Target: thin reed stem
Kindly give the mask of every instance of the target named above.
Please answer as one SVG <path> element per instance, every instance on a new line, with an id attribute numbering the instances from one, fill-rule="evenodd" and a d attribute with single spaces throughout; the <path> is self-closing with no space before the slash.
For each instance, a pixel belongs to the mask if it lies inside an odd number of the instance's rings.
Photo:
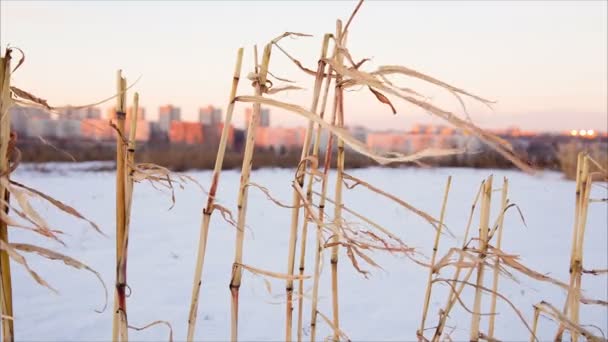
<path id="1" fill-rule="evenodd" d="M 308 225 L 309 221 L 305 212 L 302 227 L 302 235 L 300 247 L 299 270 L 300 279 L 298 282 L 298 302 L 297 341 L 301 342 L 303 331 L 302 321 L 304 289 L 304 279 L 302 278 L 305 268 L 305 257 Z M 314 86 L 313 98 L 310 111 L 316 113 L 318 104 L 324 77 L 323 77 L 326 64 L 325 60 L 331 35 L 326 33 L 323 40 Z M 312 188 L 314 177 L 311 173 L 308 177 L 306 193 L 308 202 L 312 204 Z M 318 152 L 320 136 L 319 132 L 320 128 L 318 128 L 313 145 L 312 157 L 317 158 Z M 309 145 L 308 141 L 311 139 L 314 126 L 313 121 L 309 121 L 305 139 L 305 145 Z M 326 104 L 326 92 L 323 97 L 322 106 L 321 110 L 319 114 L 321 118 Z M 308 146 L 303 146 L 301 160 L 306 157 L 308 150 Z M 291 316 L 291 311 L 289 307 L 291 301 L 288 300 L 287 315 Z M 293 210 L 300 210 L 295 205 Z M 304 167 L 306 171 L 306 163 Z"/>
<path id="2" fill-rule="evenodd" d="M 581 203 L 580 208 L 576 241 L 576 251 L 572 266 L 573 267 L 574 285 L 571 289 L 572 294 L 569 296 L 570 302 L 570 319 L 575 325 L 579 325 L 579 312 L 581 293 L 581 289 L 583 261 L 583 250 L 588 208 L 592 182 L 592 177 L 590 171 L 590 166 L 589 157 L 585 156 L 583 160 L 582 173 L 581 190 L 582 192 L 580 201 Z M 578 342 L 579 332 L 575 330 L 576 331 L 571 331 L 572 340 Z"/>
<path id="3" fill-rule="evenodd" d="M 579 152 L 577 156 L 576 176 L 575 199 L 575 209 L 574 224 L 571 243 L 571 254 L 569 271 L 570 277 L 569 289 L 565 303 L 564 302 L 563 314 L 568 315 L 570 300 L 573 293 L 572 289 L 575 282 L 575 260 L 577 244 L 577 240 L 579 227 L 578 223 L 580 218 L 581 196 L 582 188 L 581 190 L 582 178 L 582 168 L 584 156 L 584 152 Z M 556 333 L 555 340 L 561 340 L 565 327 L 561 321 Z"/>
<path id="4" fill-rule="evenodd" d="M 237 55 L 230 94 L 229 97 L 228 106 L 214 167 L 211 184 L 207 200 L 207 204 L 203 211 L 203 216 L 199 241 L 192 292 L 188 323 L 187 341 L 193 341 L 195 331 L 199 298 L 202 281 L 202 275 L 208 235 L 210 222 L 215 203 L 215 198 L 218 186 L 228 139 L 235 104 L 234 100 L 239 83 L 242 65 L 243 53 L 243 48 L 239 48 Z"/>
<path id="5" fill-rule="evenodd" d="M 497 298 L 496 294 L 498 290 L 499 270 L 500 258 L 497 257 L 494 266 L 493 281 L 490 313 L 492 314 L 489 318 L 489 325 L 487 334 L 489 338 L 494 338 L 495 322 L 496 315 L 494 315 L 496 311 Z M 497 234 L 496 248 L 500 250 L 502 242 L 503 228 L 505 212 L 507 209 L 508 201 L 507 197 L 508 193 L 508 181 L 506 177 L 503 179 L 503 183 L 501 193 L 501 210 L 498 223 Z"/>
<path id="6" fill-rule="evenodd" d="M 442 335 L 448 315 L 460 294 L 464 288 L 465 284 L 461 282 L 457 291 L 456 291 L 451 287 L 445 307 L 440 312 L 439 322 L 438 322 L 432 341 L 434 342 L 439 341 Z M 485 186 L 485 181 L 482 182 L 472 204 L 467 223 L 463 240 L 462 246 L 463 250 L 468 242 L 468 237 L 476 206 Z M 458 261 L 453 279 L 458 281 L 462 269 L 459 265 L 462 263 L 464 256 L 461 254 Z M 464 278 L 465 282 L 469 280 L 474 268 L 470 268 Z"/>
<path id="7" fill-rule="evenodd" d="M 338 280 L 338 255 L 339 227 L 342 223 L 342 213 L 341 209 L 342 203 L 342 193 L 345 155 L 344 146 L 344 141 L 338 137 L 337 146 L 337 161 L 336 170 L 337 174 L 335 188 L 335 194 L 334 199 L 335 203 L 334 210 L 334 229 L 332 241 L 335 245 L 331 248 L 331 256 L 330 260 L 331 268 L 332 309 L 333 316 L 334 336 L 334 340 L 339 340 L 339 332 L 340 328 L 339 321 L 339 303 Z M 343 101 L 342 77 L 337 75 L 335 86 L 334 103 L 336 110 L 337 126 L 343 128 L 344 124 Z M 346 38 L 343 34 L 342 27 L 342 22 L 338 19 L 336 27 L 336 40 L 342 48 L 346 46 Z M 341 67 L 343 63 L 343 55 L 338 48 L 335 58 L 336 64 Z"/>
<path id="8" fill-rule="evenodd" d="M 121 74 L 121 69 L 117 74 L 117 93 L 118 93 L 116 109 L 116 148 L 117 152 L 116 163 L 117 167 L 116 174 L 116 273 L 115 299 L 114 308 L 113 331 L 113 341 L 127 341 L 128 337 L 127 327 L 126 294 L 125 296 L 126 280 L 126 265 L 125 244 L 127 236 L 125 233 L 126 223 L 126 204 L 125 200 L 126 180 L 126 163 L 125 145 L 123 140 L 125 128 L 126 110 L 126 81 Z"/>
<path id="9" fill-rule="evenodd" d="M 327 191 L 327 186 L 328 174 L 331 163 L 333 140 L 333 135 L 329 134 L 328 140 L 324 157 L 323 172 L 321 183 L 321 193 L 319 201 L 319 222 L 316 228 L 315 267 L 314 265 L 313 285 L 311 309 L 311 334 L 310 332 L 311 341 L 315 341 L 316 335 L 316 326 L 318 311 L 318 294 L 321 266 L 322 261 L 323 243 L 322 233 L 323 229 L 324 213 Z M 325 85 L 321 116 L 323 117 L 327 101 L 328 94 L 332 79 L 332 68 L 329 66 Z M 319 144 L 321 132 L 321 125 L 318 125 L 315 142 Z M 334 125 L 336 120 L 335 104 L 332 113 L 331 124 Z M 334 57 L 337 50 L 337 44 L 334 48 Z"/>
<path id="10" fill-rule="evenodd" d="M 478 341 L 480 334 L 480 323 L 481 317 L 479 313 L 481 312 L 481 299 L 484 276 L 484 264 L 483 262 L 486 256 L 488 242 L 489 224 L 489 220 L 491 204 L 492 184 L 493 176 L 490 175 L 485 184 L 482 196 L 480 217 L 479 238 L 480 262 L 477 267 L 477 277 L 475 295 L 470 336 L 470 341 Z"/>
<path id="11" fill-rule="evenodd" d="M 239 291 L 241 283 L 242 273 L 243 248 L 248 192 L 248 185 L 252 166 L 255 138 L 255 131 L 257 126 L 261 108 L 260 104 L 257 103 L 253 105 L 253 112 L 248 125 L 245 149 L 243 156 L 243 160 L 241 174 L 241 180 L 239 188 L 237 209 L 238 209 L 237 229 L 235 243 L 235 257 L 232 269 L 232 274 L 230 283 L 231 299 L 231 341 L 238 341 L 238 305 Z M 264 49 L 262 63 L 258 71 L 257 49 L 254 49 L 255 62 L 255 72 L 257 79 L 254 84 L 255 86 L 255 95 L 260 96 L 263 94 L 266 83 L 271 51 L 271 44 L 267 44 Z"/>
<path id="12" fill-rule="evenodd" d="M 423 338 L 424 332 L 425 323 L 428 311 L 428 310 L 432 288 L 432 278 L 435 271 L 434 268 L 436 258 L 439 245 L 439 242 L 444 221 L 445 213 L 452 178 L 453 177 L 449 176 L 446 183 L 442 205 L 441 209 L 438 229 L 436 231 L 430 265 L 427 283 L 427 287 L 425 293 L 423 311 L 420 328 L 417 332 L 417 335 L 419 339 Z"/>

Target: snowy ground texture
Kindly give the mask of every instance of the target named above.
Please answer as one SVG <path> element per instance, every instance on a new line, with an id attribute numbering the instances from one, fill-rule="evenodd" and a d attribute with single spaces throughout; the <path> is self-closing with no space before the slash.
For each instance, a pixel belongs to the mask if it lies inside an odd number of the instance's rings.
<path id="1" fill-rule="evenodd" d="M 453 181 L 445 221 L 458 238 L 462 238 L 470 206 L 482 179 L 493 173 L 495 189 L 501 187 L 503 175 L 510 180 L 510 199 L 519 205 L 526 219 L 527 229 L 514 209 L 506 215 L 503 250 L 521 256 L 521 261 L 529 267 L 567 282 L 574 211 L 574 182 L 565 180 L 557 172 L 531 176 L 515 171 L 456 169 L 392 169 L 371 168 L 355 170 L 351 173 L 438 217 L 446 176 L 453 175 Z M 128 280 L 132 293 L 128 300 L 129 324 L 140 326 L 161 319 L 172 322 L 176 340 L 185 340 L 189 304 L 202 209 L 206 196 L 195 185 L 176 192 L 176 206 L 169 212 L 170 196 L 160 193 L 147 183 L 136 184 L 129 247 Z M 103 304 L 103 290 L 93 275 L 29 254 L 30 265 L 61 293 L 56 295 L 37 285 L 19 265 L 12 263 L 16 340 L 108 341 L 111 336 L 111 308 L 100 314 L 93 311 Z M 23 165 L 13 179 L 43 191 L 75 207 L 99 225 L 108 237 L 102 237 L 83 223 L 39 202 L 37 207 L 50 224 L 65 231 L 68 248 L 46 242 L 23 230 L 11 229 L 10 239 L 15 242 L 40 243 L 81 260 L 100 272 L 110 290 L 114 280 L 114 174 L 110 172 L 84 172 L 82 166 L 55 165 L 56 171 L 45 172 Z M 369 280 L 356 273 L 343 253 L 339 268 L 341 327 L 352 340 L 413 340 L 420 321 L 427 271 L 405 258 L 375 253 L 374 258 L 385 270 L 373 269 Z M 205 341 L 228 340 L 230 321 L 229 281 L 234 254 L 235 230 L 217 215 L 213 216 L 205 264 L 196 339 Z M 259 190 L 251 188 L 244 256 L 244 263 L 264 269 L 285 273 L 290 210 L 275 207 Z M 262 279 L 245 272 L 241 291 L 239 336 L 241 340 L 282 340 L 284 335 L 284 304 L 278 304 L 284 291 L 284 281 L 272 280 L 272 294 L 268 293 Z M 363 213 L 389 228 L 405 242 L 430 256 L 434 232 L 430 226 L 400 206 L 358 187 L 345 193 L 345 205 Z M 556 287 L 517 275 L 520 284 L 504 279 L 498 289 L 513 302 L 531 323 L 534 303 L 545 300 L 561 309 L 566 294 Z M 606 205 L 597 202 L 590 207 L 585 244 L 584 264 L 586 268 L 608 269 Z M 287 203 L 291 201 L 290 183 L 294 171 L 275 169 L 253 171 L 251 180 L 268 187 L 274 196 Z M 527 340 L 530 335 L 507 304 L 499 300 L 496 337 L 505 340 Z M 220 203 L 232 209 L 236 207 L 239 172 L 227 171 L 222 174 L 218 196 Z M 604 307 L 582 305 L 580 321 L 608 330 L 608 310 Z M 608 296 L 607 276 L 584 276 L 583 285 L 587 297 L 605 300 Z M 453 313 L 448 325 L 455 326 L 454 340 L 467 340 L 471 316 L 459 307 Z M 427 326 L 435 326 L 438 311 L 446 301 L 447 286 L 439 285 L 434 288 Z M 331 317 L 329 263 L 327 259 L 321 284 L 320 311 Z M 131 340 L 168 340 L 168 330 L 159 326 L 141 332 L 130 331 Z M 556 323 L 541 318 L 539 328 L 541 340 L 552 339 Z M 206 187 L 210 184 L 211 171 L 188 173 Z M 462 241 L 446 237 L 441 240 L 440 255 Z M 329 335 L 330 329 L 319 321 L 319 340 Z M 306 300 L 304 325 L 310 324 L 310 303 Z M 497 215 L 499 192 L 495 192 L 492 222 Z M 597 187 L 593 197 L 606 197 L 606 189 Z M 468 292 L 464 298 L 472 308 L 472 296 Z M 307 267 L 312 265 L 312 253 L 308 253 Z M 489 296 L 484 296 L 484 307 L 489 308 Z M 489 274 L 485 284 L 492 284 Z M 481 327 L 488 329 L 484 318 Z M 311 234 L 308 245 L 314 244 Z M 312 281 L 305 285 L 310 291 Z"/>

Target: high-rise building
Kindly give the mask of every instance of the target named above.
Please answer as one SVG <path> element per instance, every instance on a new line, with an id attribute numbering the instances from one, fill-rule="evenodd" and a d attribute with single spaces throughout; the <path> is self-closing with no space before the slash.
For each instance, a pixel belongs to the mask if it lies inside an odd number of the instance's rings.
<path id="1" fill-rule="evenodd" d="M 211 125 L 215 126 L 222 122 L 222 110 L 211 105 L 205 107 L 199 108 L 199 122 L 204 125 Z"/>
<path id="2" fill-rule="evenodd" d="M 175 107 L 172 105 L 167 105 L 159 107 L 159 126 L 162 132 L 169 132 L 171 125 L 171 121 L 181 121 L 181 111 L 179 107 Z"/>
<path id="3" fill-rule="evenodd" d="M 269 127 L 270 125 L 270 110 L 266 108 L 261 108 L 260 114 L 258 120 L 258 126 L 263 127 Z M 246 127 L 248 127 L 253 113 L 252 108 L 247 108 L 245 113 Z"/>
<path id="4" fill-rule="evenodd" d="M 137 121 L 140 121 L 145 120 L 145 108 L 141 107 L 138 107 L 137 114 Z M 127 121 L 130 121 L 131 116 L 133 111 L 133 107 L 128 107 L 127 110 Z"/>
<path id="5" fill-rule="evenodd" d="M 27 135 L 28 125 L 31 121 L 38 120 L 50 120 L 50 114 L 44 110 L 39 108 L 29 107 L 13 106 L 9 108 L 9 114 L 11 117 L 11 128 L 19 134 Z"/>
<path id="6" fill-rule="evenodd" d="M 101 118 L 101 110 L 96 107 L 91 107 L 79 108 L 67 105 L 69 106 L 64 107 L 59 110 L 60 118 L 63 119 L 75 120 L 92 119 L 97 119 Z"/>

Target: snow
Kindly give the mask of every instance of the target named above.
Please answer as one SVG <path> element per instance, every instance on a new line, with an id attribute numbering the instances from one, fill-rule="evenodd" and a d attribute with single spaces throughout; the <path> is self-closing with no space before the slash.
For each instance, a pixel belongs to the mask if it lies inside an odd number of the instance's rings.
<path id="1" fill-rule="evenodd" d="M 436 217 L 439 213 L 446 177 L 453 175 L 445 222 L 458 239 L 443 237 L 440 243 L 439 257 L 451 247 L 460 245 L 471 204 L 481 181 L 490 174 L 494 174 L 494 188 L 500 188 L 504 176 L 510 181 L 509 198 L 520 207 L 527 224 L 526 229 L 516 210 L 510 210 L 505 219 L 503 250 L 520 256 L 523 264 L 567 283 L 574 209 L 574 182 L 562 179 L 561 174 L 550 172 L 532 176 L 517 171 L 458 169 L 395 169 L 369 168 L 349 171 L 354 175 L 392 193 Z M 128 300 L 129 323 L 138 327 L 160 319 L 172 322 L 175 340 L 185 340 L 194 267 L 202 210 L 206 197 L 194 184 L 176 191 L 176 206 L 170 210 L 170 196 L 155 189 L 146 182 L 135 187 L 129 246 L 128 281 L 132 293 Z M 51 225 L 66 231 L 67 249 L 14 227 L 10 232 L 11 241 L 39 244 L 58 250 L 82 261 L 101 273 L 111 292 L 114 281 L 114 174 L 110 172 L 83 171 L 98 164 L 57 164 L 45 172 L 26 166 L 15 172 L 14 179 L 45 192 L 73 206 L 100 226 L 108 237 L 101 236 L 84 223 L 34 199 L 36 206 Z M 107 310 L 100 314 L 95 312 L 103 303 L 102 287 L 93 275 L 32 255 L 27 255 L 30 265 L 61 293 L 56 295 L 35 283 L 19 264 L 12 263 L 16 339 L 23 340 L 107 341 L 111 339 L 112 291 Z M 420 319 L 428 271 L 404 258 L 376 252 L 372 255 L 384 270 L 363 266 L 372 272 L 368 280 L 356 272 L 343 253 L 339 262 L 340 310 L 341 329 L 353 340 L 414 340 Z M 196 336 L 197 340 L 228 340 L 230 335 L 230 300 L 228 286 L 234 254 L 235 229 L 215 214 L 212 219 L 204 270 Z M 250 188 L 244 258 L 246 265 L 285 273 L 290 210 L 276 207 L 258 189 Z M 272 295 L 267 292 L 262 278 L 245 272 L 241 289 L 239 331 L 240 340 L 282 340 L 284 336 L 284 281 L 272 280 Z M 386 199 L 359 187 L 345 192 L 345 204 L 389 228 L 407 244 L 430 256 L 434 232 L 426 222 Z M 532 322 L 533 304 L 545 300 L 561 309 L 566 293 L 552 285 L 535 281 L 516 273 L 519 283 L 502 278 L 498 290 L 514 303 L 528 321 Z M 608 269 L 606 204 L 594 202 L 589 209 L 584 259 L 585 268 Z M 252 172 L 251 180 L 269 188 L 274 196 L 287 204 L 291 201 L 292 169 L 263 169 Z M 496 337 L 505 340 L 526 340 L 530 337 L 525 327 L 506 303 L 498 300 Z M 239 176 L 238 171 L 224 171 L 221 177 L 218 198 L 222 205 L 235 210 Z M 581 321 L 608 331 L 608 311 L 606 307 L 581 305 Z M 448 326 L 456 326 L 452 336 L 455 340 L 469 339 L 470 315 L 458 306 L 452 313 Z M 607 300 L 607 276 L 584 276 L 582 285 L 587 297 Z M 326 255 L 320 293 L 319 310 L 331 318 L 331 301 L 328 254 Z M 446 302 L 447 286 L 438 284 L 434 287 L 426 327 L 435 326 L 438 310 Z M 131 340 L 168 340 L 168 329 L 158 326 L 141 332 L 130 331 Z M 546 318 L 539 321 L 540 340 L 552 339 L 556 325 Z M 207 188 L 210 182 L 211 171 L 188 172 Z M 322 340 L 332 332 L 321 320 L 317 337 Z M 500 192 L 495 192 L 491 223 L 498 213 Z M 304 325 L 310 324 L 310 302 L 305 300 Z M 307 274 L 311 274 L 313 256 L 310 248 L 307 254 Z M 591 197 L 607 197 L 605 188 L 597 187 Z M 462 297 L 470 308 L 473 302 L 470 290 Z M 484 309 L 488 310 L 490 297 L 484 294 Z M 486 286 L 491 286 L 491 273 L 486 273 Z M 313 235 L 309 234 L 308 247 L 314 246 Z M 482 318 L 482 330 L 487 330 L 487 320 Z M 313 281 L 306 281 L 306 289 L 310 292 Z M 477 214 L 471 231 L 476 231 Z M 333 198 L 333 184 L 328 194 Z"/>

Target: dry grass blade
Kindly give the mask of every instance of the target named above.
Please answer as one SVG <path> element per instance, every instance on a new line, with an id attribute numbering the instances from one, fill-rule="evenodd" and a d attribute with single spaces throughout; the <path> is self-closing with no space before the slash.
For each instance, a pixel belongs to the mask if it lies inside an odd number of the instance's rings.
<path id="1" fill-rule="evenodd" d="M 458 94 L 468 96 L 486 105 L 491 109 L 491 104 L 496 102 L 488 100 L 446 83 L 435 78 L 404 66 L 392 65 L 388 65 L 384 66 L 380 66 L 377 71 L 370 74 L 381 75 L 400 74 L 419 79 L 430 83 L 440 87 L 446 89 L 452 93 L 466 110 L 464 102 Z"/>
<path id="2" fill-rule="evenodd" d="M 430 224 L 437 230 L 441 222 L 430 215 L 416 208 L 412 205 L 404 201 L 396 196 L 386 192 L 372 185 L 371 184 L 349 174 L 344 173 L 343 177 L 346 180 L 350 180 L 356 183 L 352 185 L 347 185 L 348 188 L 351 189 L 358 185 L 361 185 L 374 192 L 391 200 L 427 221 Z M 450 233 L 446 226 L 446 231 Z"/>
<path id="3" fill-rule="evenodd" d="M 364 144 L 355 138 L 344 129 L 330 124 L 321 119 L 315 114 L 307 110 L 300 106 L 271 99 L 260 96 L 238 96 L 234 101 L 250 103 L 258 103 L 284 109 L 302 116 L 313 121 L 321 127 L 330 131 L 345 142 L 345 144 L 357 152 L 374 160 L 382 165 L 386 165 L 391 163 L 406 162 L 412 162 L 423 158 L 448 156 L 462 153 L 465 150 L 459 149 L 444 149 L 428 148 L 418 152 L 408 155 L 404 155 L 400 153 L 393 152 L 388 156 L 378 154 L 372 151 Z"/>
<path id="4" fill-rule="evenodd" d="M 568 289 L 568 285 L 556 279 L 540 273 L 531 269 L 517 261 L 516 257 L 508 255 L 504 253 L 500 250 L 488 244 L 488 248 L 491 253 L 498 256 L 500 258 L 500 262 L 508 266 L 533 279 L 545 282 L 551 283 L 559 287 L 564 289 Z"/>
<path id="5" fill-rule="evenodd" d="M 278 279 L 287 280 L 292 280 L 307 279 L 311 278 L 311 276 L 307 276 L 291 275 L 274 272 L 266 270 L 264 270 L 247 265 L 243 264 L 239 264 L 239 266 L 248 271 L 255 274 L 260 275 L 266 276 Z"/>
<path id="6" fill-rule="evenodd" d="M 59 234 L 63 234 L 63 232 L 59 230 L 54 230 L 45 225 L 42 225 L 38 222 L 31 218 L 24 212 L 16 208 L 9 203 L 3 200 L 0 200 L 0 204 L 6 207 L 10 208 L 11 211 L 15 213 L 21 218 L 26 221 L 32 224 L 34 226 L 27 226 L 18 222 L 11 217 L 4 211 L 0 211 L 0 220 L 8 226 L 27 230 L 32 231 L 45 237 L 50 238 L 65 246 L 67 245 L 56 235 Z"/>
<path id="7" fill-rule="evenodd" d="M 355 84 L 360 84 L 369 86 L 400 98 L 443 119 L 456 127 L 461 129 L 474 135 L 483 141 L 520 169 L 529 173 L 533 173 L 534 169 L 525 163 L 513 153 L 511 146 L 504 140 L 458 117 L 452 113 L 444 110 L 429 103 L 413 97 L 402 94 L 394 88 L 385 84 L 372 74 L 353 69 L 349 69 L 339 65 L 332 60 L 328 60 L 328 62 L 338 74 L 353 80 Z"/>
<path id="8" fill-rule="evenodd" d="M 105 236 L 105 235 L 97 225 L 92 221 L 83 216 L 83 215 L 74 208 L 40 191 L 17 182 L 11 180 L 10 184 L 22 189 L 26 190 L 31 193 L 47 201 L 54 206 L 64 212 L 75 217 L 85 221 L 99 233 Z M 8 188 L 13 190 L 16 188 L 10 187 Z"/>
<path id="9" fill-rule="evenodd" d="M 276 94 L 282 92 L 292 90 L 303 90 L 304 88 L 298 86 L 288 85 L 287 86 L 277 87 L 276 88 L 274 87 L 267 90 L 266 93 L 270 95 L 272 94 Z"/>
<path id="10" fill-rule="evenodd" d="M 245 186 L 248 187 L 253 187 L 258 189 L 264 193 L 267 198 L 268 199 L 275 204 L 280 207 L 288 209 L 300 208 L 301 206 L 299 205 L 295 206 L 286 204 L 274 198 L 271 194 L 268 188 L 254 182 L 250 182 Z"/>
<path id="11" fill-rule="evenodd" d="M 41 247 L 29 244 L 19 243 L 11 243 L 10 245 L 15 249 L 25 252 L 34 253 L 51 260 L 56 260 L 61 261 L 68 266 L 81 270 L 85 270 L 90 272 L 95 275 L 103 287 L 104 291 L 104 304 L 101 310 L 95 310 L 100 313 L 106 310 L 108 299 L 108 293 L 106 285 L 101 276 L 98 272 L 93 269 L 85 264 L 73 258 L 46 248 Z"/>
<path id="12" fill-rule="evenodd" d="M 19 264 L 21 264 L 35 281 L 42 286 L 46 287 L 52 291 L 57 294 L 59 292 L 49 284 L 31 268 L 24 257 L 16 251 L 12 244 L 7 243 L 0 239 L 0 250 L 5 251 L 11 259 Z"/>
<path id="13" fill-rule="evenodd" d="M 56 111 L 67 108 L 69 107 L 60 107 L 50 106 L 47 102 L 47 100 L 38 97 L 21 89 L 14 87 L 10 87 L 10 89 L 16 97 L 13 101 L 26 105 L 31 105 L 44 108 L 46 110 L 51 112 L 55 114 L 60 114 Z M 140 75 L 131 85 L 125 86 L 125 90 L 120 91 L 115 94 L 111 96 L 95 102 L 89 104 L 83 105 L 71 106 L 68 108 L 75 109 L 80 109 L 92 107 L 100 105 L 118 97 L 123 96 L 126 92 L 137 84 L 141 78 Z M 20 99 L 27 101 L 20 101 Z"/>
<path id="14" fill-rule="evenodd" d="M 532 330 L 520 310 L 518 310 L 516 306 L 507 298 L 503 295 L 490 289 L 467 281 L 464 281 L 453 279 L 437 278 L 432 281 L 435 282 L 458 283 L 473 287 L 491 294 L 495 294 L 499 298 L 500 298 L 508 304 L 517 315 L 522 323 L 524 324 L 528 331 L 532 333 Z"/>
<path id="15" fill-rule="evenodd" d="M 162 320 L 159 320 L 152 322 L 142 327 L 138 327 L 130 325 L 128 325 L 128 328 L 133 330 L 140 331 L 147 329 L 156 325 L 164 325 L 168 327 L 169 331 L 169 342 L 173 342 L 173 329 L 170 323 L 166 321 Z"/>
<path id="16" fill-rule="evenodd" d="M 322 318 L 325 323 L 329 325 L 332 330 L 334 330 L 334 334 L 336 334 L 344 339 L 344 341 L 351 341 L 350 339 L 343 331 L 336 327 L 334 325 L 328 317 L 319 311 L 317 311 L 317 315 L 318 315 Z M 333 340 L 335 342 L 339 342 L 334 340 Z"/>
<path id="17" fill-rule="evenodd" d="M 589 341 L 597 342 L 606 341 L 606 339 L 596 336 L 586 329 L 580 325 L 573 322 L 566 316 L 557 310 L 554 306 L 547 302 L 543 301 L 536 305 L 538 309 L 556 320 L 566 328 L 572 332 L 576 332 L 583 336 Z"/>
<path id="18" fill-rule="evenodd" d="M 443 201 L 441 209 L 439 222 L 439 227 L 436 232 L 435 237 L 434 244 L 432 249 L 433 251 L 430 263 L 432 266 L 429 270 L 427 282 L 427 286 L 425 295 L 424 300 L 424 304 L 420 328 L 417 332 L 417 336 L 424 336 L 425 324 L 429 306 L 432 289 L 432 282 L 433 272 L 441 235 L 441 232 L 444 220 L 448 197 L 452 179 L 450 175 L 447 180 L 444 195 Z"/>

